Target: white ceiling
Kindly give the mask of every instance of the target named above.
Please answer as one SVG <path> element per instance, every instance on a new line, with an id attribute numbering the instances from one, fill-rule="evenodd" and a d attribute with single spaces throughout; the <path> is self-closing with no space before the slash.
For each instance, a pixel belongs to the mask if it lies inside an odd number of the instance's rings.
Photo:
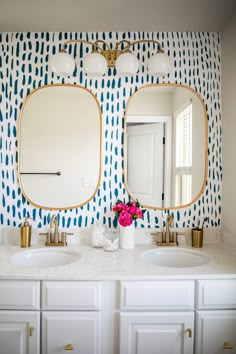
<path id="1" fill-rule="evenodd" d="M 236 11 L 236 0 L 6 0 L 0 0 L 0 32 L 21 32 L 48 31 L 52 32 L 57 31 L 80 32 L 149 31 L 221 31 Z"/>

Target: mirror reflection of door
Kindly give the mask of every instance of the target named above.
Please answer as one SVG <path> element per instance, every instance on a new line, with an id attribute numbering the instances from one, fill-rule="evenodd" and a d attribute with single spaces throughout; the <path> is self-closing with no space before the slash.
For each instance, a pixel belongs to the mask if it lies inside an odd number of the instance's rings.
<path id="1" fill-rule="evenodd" d="M 202 99 L 191 87 L 175 84 L 154 84 L 141 87 L 130 99 L 127 105 L 125 119 L 126 141 L 124 173 L 126 186 L 133 199 L 138 199 L 143 206 L 153 208 L 176 208 L 188 205 L 197 200 L 204 189 L 206 183 L 207 169 L 207 145 L 208 139 L 207 134 L 208 130 L 206 109 Z M 163 134 L 156 131 L 158 122 L 163 122 Z M 165 145 L 160 143 L 165 137 Z M 159 144 L 154 141 L 158 140 L 159 136 Z M 132 140 L 130 136 L 132 128 Z"/>
<path id="2" fill-rule="evenodd" d="M 171 135 L 172 117 L 168 116 L 164 117 L 160 116 L 127 116 L 127 123 L 126 133 L 127 145 L 127 179 L 130 192 L 133 195 L 144 204 L 160 205 L 164 207 L 170 203 L 171 177 L 170 173 L 171 159 Z"/>
<path id="3" fill-rule="evenodd" d="M 164 136 L 164 126 L 162 122 L 157 124 L 146 124 L 135 126 L 128 126 L 127 131 L 128 156 L 127 161 L 127 166 L 128 180 L 130 191 L 140 200 L 144 201 L 145 203 L 150 201 L 154 204 L 162 205 L 163 185 L 163 174 L 164 152 L 163 144 Z M 163 166 L 160 169 L 159 166 Z"/>

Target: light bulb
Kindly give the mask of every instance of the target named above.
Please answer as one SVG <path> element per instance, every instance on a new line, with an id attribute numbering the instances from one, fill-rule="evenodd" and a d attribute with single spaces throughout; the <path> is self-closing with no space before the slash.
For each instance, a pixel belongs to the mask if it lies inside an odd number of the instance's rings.
<path id="1" fill-rule="evenodd" d="M 139 68 L 139 62 L 135 55 L 129 52 L 125 52 L 121 54 L 120 54 L 116 61 L 115 68 L 116 66 L 117 73 L 123 76 L 130 76 L 134 75 L 138 72 Z"/>
<path id="2" fill-rule="evenodd" d="M 169 56 L 162 52 L 160 52 L 153 55 L 153 56 L 149 58 L 148 63 L 148 70 L 150 74 L 155 76 L 160 77 L 167 75 L 171 70 L 171 61 Z"/>
<path id="3" fill-rule="evenodd" d="M 73 57 L 68 54 L 64 51 L 62 51 L 52 57 L 50 64 L 52 69 L 58 76 L 67 77 L 73 75 L 73 73 L 75 69 L 75 62 Z"/>
<path id="4" fill-rule="evenodd" d="M 95 52 L 92 52 L 92 53 L 86 56 L 83 61 L 83 67 L 86 74 L 92 77 L 97 77 L 101 76 L 105 74 L 107 69 L 107 62 L 103 55 L 99 53 Z"/>

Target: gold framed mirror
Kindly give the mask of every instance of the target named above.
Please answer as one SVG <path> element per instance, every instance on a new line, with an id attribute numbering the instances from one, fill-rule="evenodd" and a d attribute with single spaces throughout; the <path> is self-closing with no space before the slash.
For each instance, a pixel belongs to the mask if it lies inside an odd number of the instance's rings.
<path id="1" fill-rule="evenodd" d="M 100 183 L 101 173 L 101 112 L 98 100 L 88 89 L 80 85 L 60 84 L 41 86 L 33 91 L 25 98 L 20 112 L 18 130 L 18 178 L 21 190 L 26 199 L 35 206 L 40 208 L 57 210 L 77 208 L 83 205 L 93 198 L 97 191 Z"/>
<path id="2" fill-rule="evenodd" d="M 124 142 L 124 173 L 126 189 L 133 199 L 137 199 L 144 207 L 154 209 L 172 209 L 184 207 L 192 204 L 198 199 L 204 190 L 206 182 L 208 169 L 208 126 L 206 108 L 200 95 L 193 89 L 185 85 L 173 84 L 150 84 L 142 87 L 133 94 L 128 101 L 125 113 Z"/>

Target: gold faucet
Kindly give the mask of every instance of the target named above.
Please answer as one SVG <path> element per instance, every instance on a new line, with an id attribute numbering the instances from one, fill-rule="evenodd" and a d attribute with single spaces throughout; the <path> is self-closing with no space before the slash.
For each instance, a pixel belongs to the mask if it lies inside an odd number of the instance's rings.
<path id="1" fill-rule="evenodd" d="M 173 225 L 173 219 L 171 215 L 169 213 L 166 218 L 166 225 L 165 238 L 165 242 L 168 243 L 170 242 L 170 227 L 174 226 Z"/>
<path id="2" fill-rule="evenodd" d="M 54 214 L 51 219 L 50 224 L 50 228 L 53 228 L 54 225 L 54 233 L 53 231 L 51 242 L 58 243 L 59 239 L 58 226 L 58 220 L 56 215 Z"/>
<path id="3" fill-rule="evenodd" d="M 170 232 L 170 227 L 173 227 L 173 218 L 169 213 L 166 218 L 166 230 L 163 232 L 159 232 L 157 233 L 157 237 L 156 244 L 159 246 L 178 246 L 178 236 L 177 232 L 171 231 Z"/>
<path id="4" fill-rule="evenodd" d="M 59 234 L 58 227 L 58 219 L 56 214 L 52 215 L 50 223 L 50 228 L 53 228 L 54 226 L 54 231 L 52 232 L 43 233 L 39 233 L 39 235 L 46 235 L 46 239 L 45 246 L 67 246 L 67 235 L 73 235 L 73 233 L 71 233 L 61 232 L 61 238 Z"/>

